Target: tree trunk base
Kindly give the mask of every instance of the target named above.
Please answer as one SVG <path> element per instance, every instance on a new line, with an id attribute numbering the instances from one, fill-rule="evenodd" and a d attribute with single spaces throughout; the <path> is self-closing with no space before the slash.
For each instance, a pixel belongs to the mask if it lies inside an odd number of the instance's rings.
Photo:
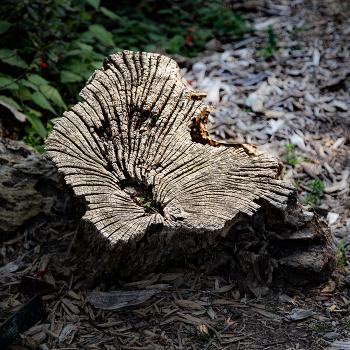
<path id="1" fill-rule="evenodd" d="M 284 280 L 295 285 L 305 285 L 311 282 L 324 281 L 331 275 L 336 265 L 336 256 L 332 246 L 330 230 L 325 222 L 309 207 L 302 207 L 294 198 L 290 198 L 287 213 L 261 202 L 261 209 L 252 217 L 240 215 L 225 229 L 219 234 L 207 231 L 195 233 L 182 227 L 177 230 L 169 230 L 161 225 L 153 225 L 140 240 L 121 244 L 111 250 L 108 242 L 100 238 L 91 224 L 82 222 L 78 231 L 78 242 L 75 260 L 89 278 L 89 286 L 95 286 L 102 282 L 117 286 L 119 280 L 127 281 L 136 276 L 141 279 L 153 272 L 164 272 L 168 267 L 181 266 L 186 267 L 194 265 L 200 267 L 203 273 L 210 275 L 215 274 L 230 273 L 232 279 L 236 279 L 242 290 L 253 292 L 256 296 L 266 294 L 278 276 L 283 276 Z"/>
<path id="2" fill-rule="evenodd" d="M 332 249 L 330 230 L 312 213 L 297 204 L 296 189 L 292 184 L 278 179 L 281 167 L 277 159 L 267 154 L 260 154 L 252 145 L 222 145 L 212 140 L 207 131 L 207 121 L 211 108 L 203 103 L 203 93 L 192 90 L 182 79 L 181 72 L 175 62 L 167 57 L 151 53 L 125 51 L 106 57 L 101 68 L 94 73 L 80 94 L 82 100 L 56 122 L 46 142 L 46 156 L 56 164 L 63 181 L 81 209 L 83 224 L 80 230 L 80 244 L 77 257 L 79 264 L 90 276 L 93 284 L 124 279 L 164 270 L 170 266 L 194 264 L 203 267 L 204 273 L 216 273 L 227 267 L 256 295 L 264 294 L 273 280 L 274 272 L 280 271 L 286 279 L 298 285 L 327 278 L 335 268 L 336 258 Z"/>

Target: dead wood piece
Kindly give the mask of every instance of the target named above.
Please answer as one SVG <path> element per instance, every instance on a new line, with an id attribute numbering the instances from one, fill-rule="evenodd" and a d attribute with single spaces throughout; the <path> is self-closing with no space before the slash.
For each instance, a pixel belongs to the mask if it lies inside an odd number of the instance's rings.
<path id="1" fill-rule="evenodd" d="M 153 289 L 155 288 L 147 290 L 129 291 L 121 291 L 101 292 L 93 290 L 87 295 L 86 301 L 90 303 L 96 308 L 100 308 L 104 310 L 114 310 L 130 306 L 141 304 L 152 297 L 154 295 L 161 292 L 163 289 Z"/>
<path id="2" fill-rule="evenodd" d="M 46 159 L 34 149 L 21 142 L 13 140 L 0 138 L 0 233 L 5 237 L 5 233 L 9 233 L 13 232 L 29 219 L 40 213 L 50 214 L 52 206 L 59 201 L 59 197 L 63 202 L 64 196 L 58 182 L 57 171 L 54 165 Z"/>
<path id="3" fill-rule="evenodd" d="M 133 275 L 163 270 L 170 265 L 188 263 L 203 264 L 207 273 L 217 271 L 231 264 L 236 274 L 250 290 L 257 294 L 265 294 L 276 270 L 285 273 L 285 278 L 302 284 L 327 278 L 334 269 L 336 259 L 332 248 L 329 229 L 320 223 L 313 212 L 307 212 L 297 203 L 295 187 L 290 183 L 277 179 L 280 172 L 279 162 L 273 156 L 256 152 L 253 146 L 226 147 L 212 140 L 207 133 L 207 121 L 210 109 L 183 83 L 178 65 L 170 58 L 156 54 L 125 51 L 109 56 L 104 60 L 103 67 L 96 71 L 80 94 L 82 101 L 77 104 L 56 123 L 46 143 L 47 157 L 56 164 L 68 192 L 75 197 L 77 207 L 82 213 L 82 223 L 78 231 L 79 249 L 75 258 L 90 276 L 93 284 L 105 280 L 126 279 Z"/>

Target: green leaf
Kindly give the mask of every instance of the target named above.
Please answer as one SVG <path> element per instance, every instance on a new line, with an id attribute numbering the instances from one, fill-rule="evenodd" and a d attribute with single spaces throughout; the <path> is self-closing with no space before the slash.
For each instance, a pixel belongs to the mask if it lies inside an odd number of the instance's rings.
<path id="1" fill-rule="evenodd" d="M 100 4 L 100 0 L 86 0 L 86 2 L 90 5 L 96 9 L 94 10 L 98 10 Z"/>
<path id="2" fill-rule="evenodd" d="M 120 16 L 104 7 L 101 7 L 100 10 L 104 15 L 112 19 L 118 20 L 120 21 L 123 19 Z"/>
<path id="3" fill-rule="evenodd" d="M 64 103 L 62 98 L 58 90 L 55 88 L 47 84 L 44 84 L 40 86 L 40 90 L 44 96 L 52 101 L 57 105 L 60 107 L 65 107 L 63 108 L 67 109 L 67 107 Z"/>
<path id="4" fill-rule="evenodd" d="M 49 102 L 42 93 L 41 93 L 37 91 L 32 94 L 32 98 L 35 103 L 44 109 L 50 110 L 50 111 L 56 115 L 57 115 L 56 111 L 53 109 Z"/>
<path id="5" fill-rule="evenodd" d="M 174 13 L 172 9 L 161 9 L 156 12 L 159 14 L 172 14 Z"/>
<path id="6" fill-rule="evenodd" d="M 46 130 L 44 126 L 41 121 L 35 114 L 27 113 L 26 116 L 30 121 L 32 123 L 32 127 L 38 135 L 42 137 L 42 138 L 46 138 Z"/>
<path id="7" fill-rule="evenodd" d="M 90 69 L 92 70 L 89 70 L 85 72 L 82 73 L 83 76 L 86 81 L 89 80 L 89 79 L 93 74 L 95 71 L 95 69 Z"/>
<path id="8" fill-rule="evenodd" d="M 70 71 L 62 70 L 60 73 L 60 79 L 62 83 L 71 83 L 78 82 L 82 81 L 82 77 L 81 76 Z"/>
<path id="9" fill-rule="evenodd" d="M 89 45 L 79 41 L 77 41 L 76 44 L 81 50 L 88 51 L 88 52 L 93 51 L 93 46 L 91 45 Z"/>
<path id="10" fill-rule="evenodd" d="M 47 84 L 51 83 L 50 82 L 40 76 L 41 75 L 36 74 L 32 74 L 27 77 L 27 78 L 30 82 L 36 85 Z"/>
<path id="11" fill-rule="evenodd" d="M 87 13 L 83 12 L 82 11 L 81 15 L 84 20 L 89 21 L 90 21 L 91 17 L 92 16 Z"/>
<path id="12" fill-rule="evenodd" d="M 100 69 L 102 66 L 103 65 L 103 61 L 95 61 L 91 62 L 92 67 L 96 69 Z"/>
<path id="13" fill-rule="evenodd" d="M 105 57 L 105 55 L 103 55 L 94 51 L 93 50 L 90 54 L 90 57 L 94 60 L 98 60 L 103 61 Z"/>
<path id="14" fill-rule="evenodd" d="M 25 79 L 19 81 L 20 83 L 21 84 L 27 87 L 31 88 L 36 91 L 39 91 L 38 87 L 33 83 L 27 80 L 23 80 Z"/>
<path id="15" fill-rule="evenodd" d="M 30 91 L 27 87 L 23 86 L 20 86 L 18 91 L 19 95 L 22 100 L 30 100 L 32 99 L 32 95 Z"/>
<path id="16" fill-rule="evenodd" d="M 22 109 L 19 104 L 12 99 L 12 98 L 2 95 L 0 95 L 0 100 L 1 100 L 12 107 L 16 108 L 17 110 L 22 111 Z"/>
<path id="17" fill-rule="evenodd" d="M 95 37 L 99 40 L 111 46 L 115 46 L 114 44 L 113 37 L 112 33 L 106 30 L 104 26 L 98 24 L 94 24 L 89 26 L 89 31 L 94 34 Z"/>
<path id="18" fill-rule="evenodd" d="M 87 31 L 79 35 L 80 42 L 81 41 L 82 41 L 86 43 L 90 43 L 93 44 L 95 40 L 94 38 L 95 38 L 94 34 L 91 32 Z"/>
<path id="19" fill-rule="evenodd" d="M 0 34 L 2 34 L 6 32 L 11 26 L 12 24 L 6 21 L 2 20 L 0 20 Z"/>
<path id="20" fill-rule="evenodd" d="M 76 49 L 66 52 L 65 56 L 74 56 L 76 57 L 81 55 L 82 53 L 83 52 L 79 49 Z"/>
<path id="21" fill-rule="evenodd" d="M 340 244 L 336 254 L 338 255 L 340 252 L 343 245 L 344 241 L 346 235 L 344 235 L 342 240 Z"/>
<path id="22" fill-rule="evenodd" d="M 0 49 L 0 59 L 1 61 L 11 65 L 14 66 L 25 69 L 29 67 L 28 66 L 26 62 L 16 53 L 13 52 L 15 51 L 8 49 Z"/>
<path id="23" fill-rule="evenodd" d="M 0 77 L 0 87 L 1 90 L 6 89 L 18 89 L 19 87 L 20 86 L 16 83 L 12 83 L 12 84 L 7 86 L 3 88 L 1 88 L 1 86 L 3 86 L 9 84 L 14 80 L 3 77 Z"/>
<path id="24" fill-rule="evenodd" d="M 33 109 L 27 106 L 25 106 L 27 112 L 31 113 L 29 114 L 34 114 L 36 116 L 40 118 L 41 116 L 42 118 L 42 113 L 39 111 Z"/>

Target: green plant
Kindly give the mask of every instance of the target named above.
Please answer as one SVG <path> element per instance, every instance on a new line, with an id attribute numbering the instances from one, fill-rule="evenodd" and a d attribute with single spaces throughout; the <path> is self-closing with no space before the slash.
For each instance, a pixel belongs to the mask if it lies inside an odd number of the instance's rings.
<path id="1" fill-rule="evenodd" d="M 205 342 L 209 342 L 211 338 L 210 336 L 209 329 L 208 331 L 206 327 L 201 327 L 204 325 L 200 325 L 198 331 L 198 335 L 197 339 L 203 340 Z"/>
<path id="2" fill-rule="evenodd" d="M 315 205 L 319 203 L 321 195 L 321 192 L 326 188 L 320 180 L 314 180 L 308 183 L 307 182 L 307 186 L 311 188 L 311 193 L 306 195 L 306 200 L 307 204 L 313 204 Z"/>
<path id="3" fill-rule="evenodd" d="M 192 326 L 190 326 L 190 328 L 188 338 L 190 344 L 193 344 L 192 333 Z"/>
<path id="4" fill-rule="evenodd" d="M 140 198 L 140 200 L 142 203 L 145 199 L 146 198 Z"/>
<path id="5" fill-rule="evenodd" d="M 337 251 L 337 256 L 339 254 L 343 245 L 345 239 L 345 235 L 344 235 L 341 242 Z"/>
<path id="6" fill-rule="evenodd" d="M 294 31 L 295 35 L 296 34 L 302 31 L 307 31 L 311 28 L 310 27 L 308 23 L 305 23 L 304 25 L 299 28 L 296 28 Z"/>
<path id="7" fill-rule="evenodd" d="M 342 251 L 342 254 L 340 258 L 338 258 L 337 266 L 342 270 L 344 269 L 346 260 L 346 252 L 344 251 Z"/>
<path id="8" fill-rule="evenodd" d="M 1 306 L 1 311 L 3 318 L 8 318 L 10 314 L 9 308 L 7 307 L 6 309 L 2 307 Z"/>
<path id="9" fill-rule="evenodd" d="M 77 0 L 73 3 L 67 0 L 34 0 L 30 1 L 12 0 L 3 0 L 0 5 L 0 32 L 2 36 L 0 54 L 0 99 L 10 106 L 22 112 L 32 124 L 25 128 L 26 135 L 22 140 L 42 153 L 44 152 L 43 142 L 52 128 L 51 124 L 47 123 L 53 116 L 58 117 L 68 108 L 64 100 L 73 101 L 77 99 L 77 94 L 83 86 L 83 81 L 87 79 L 95 69 L 101 66 L 106 50 L 102 53 L 94 51 L 94 47 L 85 42 L 95 43 L 96 50 L 101 50 L 102 45 L 98 45 L 98 39 L 93 35 L 89 37 L 87 33 L 91 32 L 88 20 L 92 17 L 85 12 L 85 1 Z M 90 30 L 86 32 L 81 30 L 84 26 Z"/>
<path id="10" fill-rule="evenodd" d="M 286 162 L 292 165 L 296 165 L 298 162 L 299 161 L 297 157 L 297 152 L 293 145 L 291 144 L 287 144 L 285 145 L 286 151 L 286 156 L 285 154 L 286 160 Z"/>
<path id="11" fill-rule="evenodd" d="M 146 204 L 145 202 L 145 207 L 150 207 L 151 203 L 152 202 L 147 202 Z"/>
<path id="12" fill-rule="evenodd" d="M 259 52 L 259 56 L 267 58 L 271 57 L 274 51 L 275 52 L 277 50 L 276 46 L 278 39 L 278 37 L 274 30 L 272 26 L 270 25 L 268 28 L 267 32 L 266 43 L 265 47 L 260 50 Z"/>
<path id="13" fill-rule="evenodd" d="M 278 39 L 278 38 L 271 24 L 268 28 L 267 33 L 267 44 L 270 49 L 271 47 L 271 50 L 276 50 L 276 46 Z"/>
<path id="14" fill-rule="evenodd" d="M 350 321 L 348 320 L 344 320 L 342 321 L 346 330 L 350 330 Z"/>
<path id="15" fill-rule="evenodd" d="M 313 325 L 315 329 L 319 331 L 323 331 L 325 329 L 324 325 L 320 323 L 317 323 Z"/>
<path id="16" fill-rule="evenodd" d="M 41 138 L 39 135 L 37 135 L 35 131 L 31 129 L 27 129 L 29 130 L 25 130 L 29 133 L 20 140 L 25 143 L 29 146 L 35 148 L 38 152 L 43 153 L 44 153 L 44 145 L 42 145 Z"/>

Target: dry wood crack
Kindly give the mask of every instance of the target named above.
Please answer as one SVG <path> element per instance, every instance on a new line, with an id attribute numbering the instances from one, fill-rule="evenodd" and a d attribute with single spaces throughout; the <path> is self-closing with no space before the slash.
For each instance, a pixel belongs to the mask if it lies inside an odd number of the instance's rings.
<path id="1" fill-rule="evenodd" d="M 68 192 L 76 197 L 76 204 L 83 216 L 78 234 L 80 242 L 76 258 L 90 275 L 94 284 L 108 278 L 127 278 L 133 275 L 161 270 L 172 264 L 201 263 L 207 273 L 218 271 L 225 266 L 230 266 L 242 283 L 256 294 L 266 293 L 266 285 L 271 284 L 274 271 L 280 271 L 292 282 L 301 284 L 327 278 L 335 267 L 335 255 L 332 248 L 329 228 L 311 211 L 305 211 L 297 201 L 293 184 L 278 179 L 279 167 L 277 159 L 269 155 L 250 152 L 248 147 L 225 147 L 211 140 L 207 132 L 206 123 L 210 109 L 198 98 L 198 94 L 184 85 L 178 65 L 168 57 L 155 54 L 125 51 L 110 56 L 104 60 L 103 67 L 95 72 L 80 94 L 82 101 L 77 104 L 56 123 L 46 143 L 47 157 L 56 164 Z"/>

